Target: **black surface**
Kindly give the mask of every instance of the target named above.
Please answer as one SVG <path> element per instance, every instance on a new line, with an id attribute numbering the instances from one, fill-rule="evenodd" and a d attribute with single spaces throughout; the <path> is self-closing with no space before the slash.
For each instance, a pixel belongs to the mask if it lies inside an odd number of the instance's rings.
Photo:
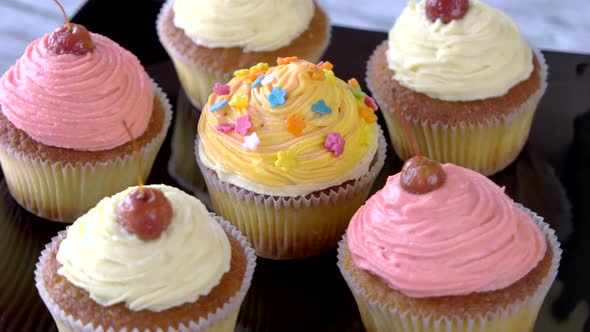
<path id="1" fill-rule="evenodd" d="M 565 285 L 556 303 L 545 302 L 552 310 L 542 310 L 561 320 L 571 319 L 571 310 L 582 300 L 590 303 L 590 223 L 590 56 L 549 52 L 544 52 L 550 69 L 549 88 L 538 109 L 527 146 L 515 162 L 491 179 L 505 187 L 509 195 L 543 216 L 556 229 L 565 249 L 558 278 Z M 272 261 L 259 259 L 252 286 L 240 313 L 237 330 L 242 331 L 363 331 L 356 305 L 337 269 L 333 252 L 322 256 L 300 261 Z M 0 331 L 56 331 L 51 318 L 37 294 L 33 280 L 33 270 L 40 251 L 65 225 L 49 222 L 36 217 L 25 211 L 14 201 L 1 180 L 0 188 Z M 90 30 L 110 37 L 137 55 L 150 73 L 165 90 L 175 105 L 179 87 L 174 70 L 156 36 L 155 19 L 162 1 L 132 1 L 90 0 L 72 21 L 85 25 Z M 366 60 L 376 45 L 386 38 L 386 34 L 334 27 L 331 45 L 325 57 L 334 64 L 336 75 L 346 79 L 354 76 L 363 83 Z M 166 169 L 170 149 L 169 136 L 159 155 L 149 180 L 150 183 L 168 183 L 179 186 L 169 176 Z M 389 149 L 386 165 L 374 188 L 382 185 L 386 177 L 399 171 L 401 163 Z M 180 107 L 176 112 L 191 111 Z"/>

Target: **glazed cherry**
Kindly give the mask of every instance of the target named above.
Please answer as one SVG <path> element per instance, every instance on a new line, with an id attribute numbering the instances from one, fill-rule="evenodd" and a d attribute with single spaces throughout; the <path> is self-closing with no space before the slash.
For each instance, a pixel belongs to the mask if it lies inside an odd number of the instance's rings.
<path id="1" fill-rule="evenodd" d="M 402 188 L 408 192 L 415 194 L 424 194 L 434 190 L 442 186 L 446 179 L 446 174 L 442 168 L 441 164 L 436 161 L 427 158 L 423 156 L 416 156 L 406 161 L 402 169 L 400 177 L 400 184 Z"/>
<path id="2" fill-rule="evenodd" d="M 91 38 L 90 34 L 84 26 L 76 24 L 69 24 L 70 28 L 67 24 L 52 32 L 48 39 L 47 44 L 48 50 L 55 54 L 61 55 L 62 54 L 71 54 L 82 55 L 92 51 L 95 47 L 95 45 Z"/>
<path id="3" fill-rule="evenodd" d="M 460 19 L 465 16 L 468 10 L 469 4 L 469 0 L 426 0 L 426 15 L 430 21 L 435 22 L 439 17 L 445 25 L 453 20 Z"/>
<path id="4" fill-rule="evenodd" d="M 159 238 L 161 234 L 170 224 L 172 216 L 172 207 L 169 201 L 160 190 L 152 188 L 138 188 L 130 192 L 121 202 L 118 207 L 117 214 L 118 222 L 129 232 L 135 234 L 141 239 L 145 241 L 153 240 Z"/>

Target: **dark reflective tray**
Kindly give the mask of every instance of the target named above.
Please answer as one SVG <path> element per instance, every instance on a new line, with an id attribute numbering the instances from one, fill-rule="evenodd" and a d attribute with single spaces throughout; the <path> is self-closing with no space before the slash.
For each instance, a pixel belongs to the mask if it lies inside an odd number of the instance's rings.
<path id="1" fill-rule="evenodd" d="M 590 60 L 590 56 L 549 52 L 544 52 L 550 69 L 549 87 L 536 115 L 530 137 L 524 150 L 513 164 L 491 179 L 505 187 L 510 196 L 543 216 L 558 232 L 564 251 L 558 278 L 544 304 L 535 331 L 590 331 L 588 307 L 590 300 L 590 240 Z M 251 288 L 244 302 L 238 320 L 236 331 L 364 331 L 356 305 L 336 266 L 335 251 L 321 256 L 299 261 L 275 261 L 259 259 Z M 25 211 L 10 196 L 4 181 L 0 179 L 0 331 L 56 331 L 52 318 L 38 296 L 33 280 L 34 266 L 41 250 L 65 225 L 46 221 Z M 181 91 L 173 68 L 157 39 L 154 21 L 162 1 L 127 1 L 101 0 L 88 2 L 73 20 L 86 26 L 89 30 L 107 35 L 136 54 L 150 73 L 169 95 L 175 108 L 175 115 L 194 122 L 199 112 L 192 108 Z M 376 45 L 386 38 L 386 34 L 334 27 L 331 45 L 325 57 L 334 63 L 336 75 L 343 78 L 356 77 L 362 84 L 364 80 L 365 62 Z M 172 184 L 195 194 L 206 201 L 207 197 L 202 187 L 190 185 L 191 181 L 175 181 L 168 172 L 173 131 L 179 130 L 177 124 L 170 132 L 158 157 L 148 182 Z M 402 163 L 389 148 L 386 164 L 375 185 L 375 190 L 382 186 L 387 176 L 399 172 Z M 194 137 L 186 136 L 173 140 L 177 150 L 190 156 L 182 162 L 195 162 L 190 157 Z"/>

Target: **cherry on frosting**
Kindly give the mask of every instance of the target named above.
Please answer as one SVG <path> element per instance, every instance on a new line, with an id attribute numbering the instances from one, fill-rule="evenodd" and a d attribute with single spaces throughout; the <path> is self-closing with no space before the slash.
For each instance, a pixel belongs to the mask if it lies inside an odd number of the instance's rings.
<path id="1" fill-rule="evenodd" d="M 47 47 L 49 51 L 57 55 L 68 54 L 83 55 L 95 49 L 95 45 L 88 31 L 84 26 L 76 24 L 71 24 L 68 19 L 64 9 L 60 3 L 56 0 L 54 0 L 62 12 L 66 23 L 61 27 L 52 32 L 49 37 L 47 43 Z"/>
<path id="2" fill-rule="evenodd" d="M 434 190 L 442 186 L 446 179 L 446 175 L 440 163 L 434 160 L 429 159 L 423 156 L 416 156 L 406 161 L 402 169 L 400 176 L 400 184 L 403 189 L 413 194 L 424 194 Z"/>
<path id="3" fill-rule="evenodd" d="M 460 19 L 466 15 L 469 5 L 469 0 L 426 0 L 426 15 L 430 21 L 435 22 L 439 17 L 443 23 L 446 24 L 456 19 Z"/>
<path id="4" fill-rule="evenodd" d="M 172 207 L 169 201 L 160 190 L 152 188 L 137 188 L 130 192 L 120 203 L 117 210 L 117 219 L 120 225 L 124 227 L 129 232 L 135 234 L 141 239 L 145 241 L 152 240 L 159 238 L 161 234 L 170 224 L 172 216 Z"/>

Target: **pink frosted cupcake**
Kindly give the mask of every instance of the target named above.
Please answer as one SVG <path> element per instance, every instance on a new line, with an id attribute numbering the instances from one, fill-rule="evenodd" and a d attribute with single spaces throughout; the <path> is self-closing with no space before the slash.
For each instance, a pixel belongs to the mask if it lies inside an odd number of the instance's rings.
<path id="1" fill-rule="evenodd" d="M 102 198 L 132 185 L 137 179 L 133 147 L 123 123 L 126 123 L 139 144 L 145 179 L 149 173 L 156 155 L 163 141 L 171 120 L 171 107 L 164 93 L 149 77 L 135 56 L 108 38 L 88 32 L 81 26 L 72 25 L 70 29 L 65 26 L 32 42 L 23 55 L 0 79 L 0 162 L 10 191 L 19 204 L 36 215 L 56 221 L 71 222 L 95 205 Z"/>
<path id="2" fill-rule="evenodd" d="M 406 163 L 402 172 L 389 178 L 385 187 L 369 199 L 353 217 L 339 248 L 339 267 L 357 302 L 365 327 L 369 331 L 531 331 L 544 298 L 557 273 L 561 251 L 553 230 L 536 214 L 514 202 L 504 194 L 504 190 L 482 175 L 456 165 L 419 161 L 413 158 L 414 165 Z"/>

